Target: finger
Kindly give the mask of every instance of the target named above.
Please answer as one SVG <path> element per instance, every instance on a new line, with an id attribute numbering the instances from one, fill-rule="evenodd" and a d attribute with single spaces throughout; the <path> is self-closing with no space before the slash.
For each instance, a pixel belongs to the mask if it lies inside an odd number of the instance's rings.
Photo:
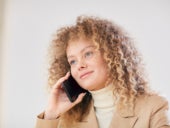
<path id="1" fill-rule="evenodd" d="M 79 94 L 79 95 L 75 102 L 73 103 L 76 104 L 77 104 L 81 102 L 83 98 L 86 94 L 87 93 L 83 93 Z"/>
<path id="2" fill-rule="evenodd" d="M 70 75 L 70 72 L 67 72 L 65 76 L 60 78 L 53 87 L 54 89 L 59 88 L 64 81 L 67 80 Z"/>

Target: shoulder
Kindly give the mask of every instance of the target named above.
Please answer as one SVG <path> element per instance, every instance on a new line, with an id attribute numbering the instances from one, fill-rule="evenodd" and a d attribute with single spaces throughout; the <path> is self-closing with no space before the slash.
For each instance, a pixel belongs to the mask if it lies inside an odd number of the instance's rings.
<path id="1" fill-rule="evenodd" d="M 138 103 L 142 103 L 150 105 L 158 104 L 156 105 L 163 104 L 168 104 L 168 102 L 166 98 L 160 95 L 156 94 L 147 94 L 139 96 L 136 98 L 136 102 Z"/>
<path id="2" fill-rule="evenodd" d="M 152 128 L 156 128 L 164 126 L 169 126 L 170 122 L 170 118 L 168 113 L 169 105 L 168 107 L 168 102 L 166 98 L 157 94 L 145 94 L 147 95 L 142 95 L 137 97 L 136 99 L 135 108 L 135 116 L 137 116 L 140 123 L 150 124 L 150 127 Z"/>
<path id="3" fill-rule="evenodd" d="M 143 110 L 152 112 L 153 113 L 157 111 L 162 109 L 167 110 L 169 109 L 168 102 L 166 98 L 160 95 L 156 94 L 147 94 L 139 96 L 136 98 L 136 105 L 135 105 L 137 110 L 142 109 L 140 108 L 144 108 Z"/>

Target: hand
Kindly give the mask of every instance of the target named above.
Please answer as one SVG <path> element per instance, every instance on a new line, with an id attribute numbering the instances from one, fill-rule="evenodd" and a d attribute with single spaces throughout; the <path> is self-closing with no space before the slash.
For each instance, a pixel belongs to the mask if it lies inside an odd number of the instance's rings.
<path id="1" fill-rule="evenodd" d="M 64 77 L 60 78 L 52 88 L 52 91 L 51 89 L 49 100 L 48 105 L 45 111 L 45 114 L 44 119 L 55 119 L 59 117 L 59 116 L 67 111 L 73 107 L 77 104 L 80 103 L 85 95 L 85 93 L 81 93 L 78 97 L 73 103 L 69 101 L 69 100 L 66 94 L 61 85 L 65 80 L 67 80 L 70 75 L 69 71 Z"/>

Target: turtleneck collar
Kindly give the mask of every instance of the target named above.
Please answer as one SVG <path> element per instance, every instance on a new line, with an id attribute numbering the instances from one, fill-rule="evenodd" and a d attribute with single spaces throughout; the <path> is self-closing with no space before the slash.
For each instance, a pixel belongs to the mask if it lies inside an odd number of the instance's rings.
<path id="1" fill-rule="evenodd" d="M 106 108 L 113 107 L 114 105 L 113 90 L 113 85 L 111 84 L 99 90 L 94 91 L 90 91 L 91 94 L 94 102 L 94 107 L 97 108 Z"/>

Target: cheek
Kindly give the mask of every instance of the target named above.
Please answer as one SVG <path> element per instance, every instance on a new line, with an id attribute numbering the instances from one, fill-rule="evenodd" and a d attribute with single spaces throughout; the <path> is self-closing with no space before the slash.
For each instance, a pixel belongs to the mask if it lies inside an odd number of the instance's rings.
<path id="1" fill-rule="evenodd" d="M 71 68 L 71 74 L 75 80 L 76 78 L 77 80 L 77 76 L 78 77 L 76 72 L 74 68 Z"/>
<path id="2" fill-rule="evenodd" d="M 102 67 L 100 68 L 104 69 L 108 66 L 107 65 L 103 59 L 101 58 L 97 59 L 99 60 L 94 61 L 96 65 L 96 67 Z"/>
<path id="3" fill-rule="evenodd" d="M 104 61 L 100 61 L 100 63 L 99 61 L 97 66 L 101 71 L 102 73 L 106 75 L 106 74 L 110 73 L 108 71 L 108 67 L 106 63 Z"/>

